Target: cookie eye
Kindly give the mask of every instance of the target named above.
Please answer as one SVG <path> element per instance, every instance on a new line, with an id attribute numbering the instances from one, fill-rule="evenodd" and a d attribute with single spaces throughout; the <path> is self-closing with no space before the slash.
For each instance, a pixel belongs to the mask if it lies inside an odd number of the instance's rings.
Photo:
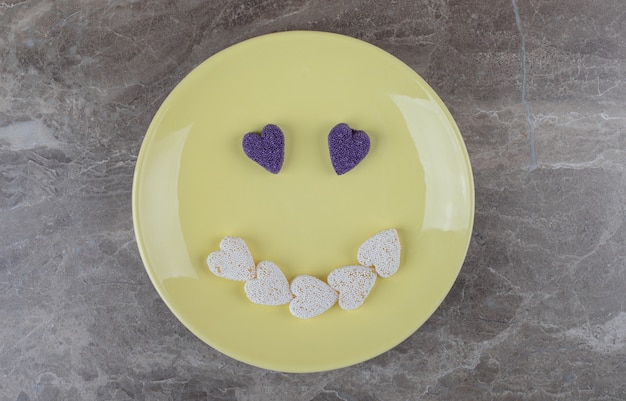
<path id="1" fill-rule="evenodd" d="M 339 123 L 332 128 L 328 135 L 328 141 L 329 153 L 332 165 L 337 175 L 343 175 L 357 166 L 367 155 L 370 149 L 370 138 L 366 132 L 353 129 L 346 123 Z M 260 133 L 252 132 L 245 134 L 242 140 L 242 146 L 245 154 L 252 160 L 271 173 L 276 174 L 281 170 L 284 160 L 285 137 L 282 131 L 276 124 L 266 124 Z"/>
<path id="2" fill-rule="evenodd" d="M 260 134 L 253 132 L 248 133 L 243 137 L 242 146 L 244 151 L 247 156 L 268 171 L 274 174 L 278 173 L 282 167 L 284 160 L 284 149 L 285 145 L 284 134 L 278 126 L 271 124 L 264 126 Z"/>
<path id="3" fill-rule="evenodd" d="M 367 155 L 370 149 L 370 139 L 367 133 L 363 131 L 352 129 L 347 123 L 340 123 L 333 127 L 328 135 L 328 145 L 331 162 L 337 175 L 343 175 L 358 165 Z"/>

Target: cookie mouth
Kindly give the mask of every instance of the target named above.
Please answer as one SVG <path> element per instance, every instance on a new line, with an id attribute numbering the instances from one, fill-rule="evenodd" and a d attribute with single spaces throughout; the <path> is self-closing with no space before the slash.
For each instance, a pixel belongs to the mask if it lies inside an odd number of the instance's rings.
<path id="1" fill-rule="evenodd" d="M 221 240 L 220 249 L 209 254 L 207 258 L 207 266 L 214 275 L 229 280 L 244 282 L 244 291 L 247 298 L 255 304 L 274 306 L 289 304 L 291 314 L 304 320 L 320 315 L 337 303 L 343 310 L 351 310 L 361 307 L 370 293 L 379 277 L 386 278 L 393 276 L 400 268 L 401 248 L 399 237 L 396 229 L 392 228 L 377 233 L 364 241 L 358 249 L 356 257 L 358 264 L 340 267 L 333 270 L 328 274 L 326 281 L 310 275 L 298 275 L 289 282 L 280 267 L 267 259 L 256 264 L 244 240 L 239 237 L 228 236 Z"/>

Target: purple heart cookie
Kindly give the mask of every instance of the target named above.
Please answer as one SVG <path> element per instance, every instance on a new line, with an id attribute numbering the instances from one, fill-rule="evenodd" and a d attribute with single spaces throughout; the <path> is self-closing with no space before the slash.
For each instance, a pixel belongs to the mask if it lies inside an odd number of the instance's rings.
<path id="1" fill-rule="evenodd" d="M 370 148 L 370 140 L 368 135 L 363 131 L 353 130 L 346 123 L 341 123 L 332 128 L 328 136 L 328 143 L 331 161 L 334 169 L 338 175 L 344 174 L 352 169 L 363 160 L 368 153 Z"/>
<path id="2" fill-rule="evenodd" d="M 277 174 L 280 170 L 284 161 L 284 135 L 277 125 L 269 124 L 263 127 L 261 134 L 252 132 L 244 135 L 242 142 L 243 149 L 246 155 L 251 159 L 273 174 Z"/>

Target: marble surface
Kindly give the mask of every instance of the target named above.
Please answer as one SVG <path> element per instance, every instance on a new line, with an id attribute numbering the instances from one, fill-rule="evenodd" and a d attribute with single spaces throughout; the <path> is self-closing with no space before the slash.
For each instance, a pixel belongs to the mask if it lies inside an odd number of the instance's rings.
<path id="1" fill-rule="evenodd" d="M 0 324 L 0 400 L 311 400 L 626 400 L 626 13 L 626 2 L 619 0 L 464 0 L 318 1 L 306 0 L 184 1 L 8 0 L 0 2 Z M 177 321 L 157 295 L 142 266 L 131 223 L 131 184 L 136 158 L 148 124 L 164 97 L 196 64 L 229 45 L 260 34 L 291 29 L 323 30 L 358 37 L 391 52 L 421 74 L 446 102 L 461 129 L 473 165 L 476 189 L 476 220 L 467 260 L 449 296 L 426 324 L 398 347 L 372 360 L 349 368 L 314 374 L 284 374 L 242 364 L 206 346 Z"/>

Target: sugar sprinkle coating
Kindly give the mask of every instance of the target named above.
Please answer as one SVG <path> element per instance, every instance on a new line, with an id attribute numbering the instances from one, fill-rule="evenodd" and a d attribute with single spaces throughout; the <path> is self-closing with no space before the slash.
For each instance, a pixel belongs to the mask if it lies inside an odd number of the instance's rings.
<path id="1" fill-rule="evenodd" d="M 295 297 L 290 303 L 289 308 L 291 313 L 298 318 L 305 319 L 311 318 L 319 315 L 327 310 L 337 302 L 338 295 L 336 291 L 331 288 L 328 284 L 317 278 L 307 275 L 301 275 L 292 280 L 290 288 Z"/>
<path id="2" fill-rule="evenodd" d="M 376 281 L 377 275 L 373 268 L 358 266 L 347 266 L 333 270 L 328 276 L 327 280 L 330 287 L 339 292 L 338 302 L 340 307 L 345 310 L 352 310 L 360 307 L 368 296 Z"/>
<path id="3" fill-rule="evenodd" d="M 277 265 L 269 261 L 262 261 L 257 265 L 256 274 L 256 278 L 247 281 L 244 286 L 244 290 L 249 300 L 257 304 L 274 306 L 289 303 L 293 298 L 288 281 L 283 273 Z"/>
<path id="4" fill-rule="evenodd" d="M 391 276 L 397 272 L 400 264 L 400 258 L 401 246 L 397 231 L 392 228 L 378 233 L 371 237 L 362 244 L 357 253 L 357 259 L 361 265 L 368 267 L 374 267 L 379 276 L 386 278 Z"/>
<path id="5" fill-rule="evenodd" d="M 256 270 L 254 262 L 247 246 L 244 240 L 238 237 L 225 237 L 220 243 L 220 250 L 210 253 L 207 258 L 207 264 L 211 272 L 217 276 L 228 279 L 238 281 L 246 281 L 255 278 Z"/>

